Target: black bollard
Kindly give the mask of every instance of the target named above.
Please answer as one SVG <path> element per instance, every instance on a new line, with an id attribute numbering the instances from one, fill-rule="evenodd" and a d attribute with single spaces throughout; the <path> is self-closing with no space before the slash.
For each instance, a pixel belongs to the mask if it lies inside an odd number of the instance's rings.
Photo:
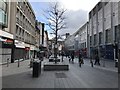
<path id="1" fill-rule="evenodd" d="M 20 60 L 18 58 L 18 68 L 20 65 Z"/>
<path id="2" fill-rule="evenodd" d="M 9 57 L 7 60 L 7 68 L 9 65 Z"/>

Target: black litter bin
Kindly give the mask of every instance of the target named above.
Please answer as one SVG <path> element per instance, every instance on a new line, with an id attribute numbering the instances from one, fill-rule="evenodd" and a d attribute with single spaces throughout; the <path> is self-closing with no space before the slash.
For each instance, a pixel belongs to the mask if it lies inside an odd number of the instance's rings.
<path id="1" fill-rule="evenodd" d="M 33 64 L 33 77 L 39 77 L 39 76 L 41 72 L 41 62 L 39 61 L 34 61 Z"/>

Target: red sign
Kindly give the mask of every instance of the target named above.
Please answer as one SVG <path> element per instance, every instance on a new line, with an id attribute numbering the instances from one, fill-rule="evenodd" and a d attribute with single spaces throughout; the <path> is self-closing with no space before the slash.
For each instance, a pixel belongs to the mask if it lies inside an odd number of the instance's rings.
<path id="1" fill-rule="evenodd" d="M 4 41 L 8 43 L 13 43 L 13 40 L 6 39 L 8 40 Z"/>

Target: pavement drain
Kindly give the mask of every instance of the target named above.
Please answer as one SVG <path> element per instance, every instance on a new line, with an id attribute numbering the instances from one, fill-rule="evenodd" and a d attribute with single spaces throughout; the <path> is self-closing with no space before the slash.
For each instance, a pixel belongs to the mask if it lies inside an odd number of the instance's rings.
<path id="1" fill-rule="evenodd" d="M 62 72 L 63 73 L 59 72 L 56 72 L 55 74 L 56 78 L 67 78 L 66 74 Z"/>

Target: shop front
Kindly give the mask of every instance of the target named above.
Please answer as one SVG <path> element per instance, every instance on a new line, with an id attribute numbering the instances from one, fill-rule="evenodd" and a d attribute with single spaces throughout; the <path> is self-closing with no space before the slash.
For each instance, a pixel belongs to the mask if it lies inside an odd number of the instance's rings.
<path id="1" fill-rule="evenodd" d="M 2 59 L 2 61 L 0 61 L 1 64 L 8 62 L 7 61 L 8 58 L 10 62 L 12 62 L 12 58 L 13 54 L 12 51 L 14 47 L 14 40 L 13 39 L 2 36 L 0 36 L 0 56 Z"/>
<path id="2" fill-rule="evenodd" d="M 23 59 L 25 59 L 25 49 L 24 42 L 16 40 L 15 39 L 15 43 L 14 54 L 14 60 Z"/>

